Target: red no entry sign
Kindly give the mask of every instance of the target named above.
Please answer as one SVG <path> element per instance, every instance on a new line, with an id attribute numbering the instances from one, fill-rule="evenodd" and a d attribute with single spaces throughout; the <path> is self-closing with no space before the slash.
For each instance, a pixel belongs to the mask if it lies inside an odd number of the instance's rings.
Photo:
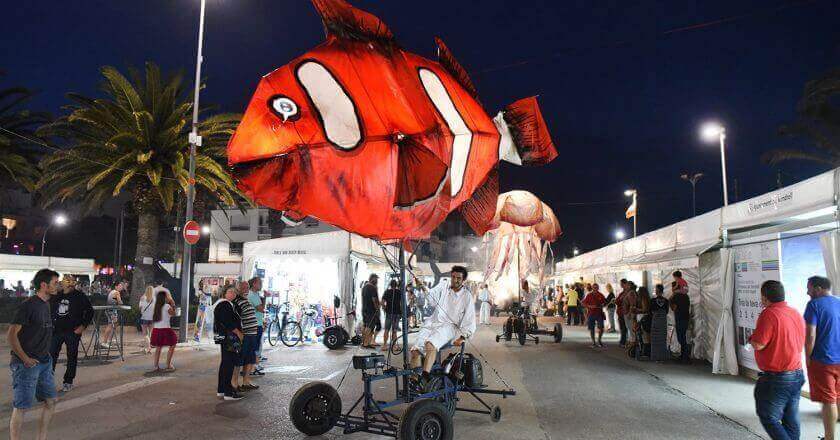
<path id="1" fill-rule="evenodd" d="M 200 227 L 198 223 L 191 220 L 186 223 L 184 227 L 183 232 L 184 239 L 188 244 L 193 245 L 199 241 L 200 237 Z"/>

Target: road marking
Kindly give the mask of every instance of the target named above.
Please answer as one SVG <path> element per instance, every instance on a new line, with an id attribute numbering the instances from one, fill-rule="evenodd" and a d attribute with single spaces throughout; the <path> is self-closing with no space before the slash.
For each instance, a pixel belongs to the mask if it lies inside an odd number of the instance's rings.
<path id="1" fill-rule="evenodd" d="M 148 386 L 174 379 L 174 376 L 160 376 L 156 377 L 146 378 L 139 381 L 128 383 L 100 391 L 92 394 L 79 397 L 68 400 L 61 400 L 60 397 L 55 412 L 56 414 L 91 404 Z M 24 421 L 32 421 L 37 420 L 40 416 L 41 412 L 36 405 L 32 410 L 24 412 Z M 8 426 L 8 417 L 5 418 L 2 426 Z"/>
<path id="2" fill-rule="evenodd" d="M 262 372 L 269 373 L 279 373 L 284 374 L 301 372 L 307 370 L 311 368 L 310 366 L 302 366 L 289 365 L 285 366 L 272 366 L 264 368 Z"/>
<path id="3" fill-rule="evenodd" d="M 338 370 L 322 378 L 300 377 L 297 378 L 297 380 L 314 381 L 328 381 L 338 376 L 344 372 L 344 370 Z"/>

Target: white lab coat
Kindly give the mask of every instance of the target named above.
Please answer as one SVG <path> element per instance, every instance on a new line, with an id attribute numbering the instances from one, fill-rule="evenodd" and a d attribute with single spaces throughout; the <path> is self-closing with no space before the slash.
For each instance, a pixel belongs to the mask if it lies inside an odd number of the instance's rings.
<path id="1" fill-rule="evenodd" d="M 478 300 L 482 303 L 480 304 L 479 321 L 480 324 L 490 325 L 490 314 L 491 310 L 490 299 L 490 292 L 486 289 L 482 289 L 478 295 Z"/>
<path id="2" fill-rule="evenodd" d="M 455 293 L 446 283 L 440 283 L 428 292 L 426 300 L 435 307 L 435 311 L 423 324 L 418 334 L 415 345 L 412 349 L 425 352 L 425 342 L 430 342 L 437 350 L 461 336 L 468 338 L 472 336 L 476 329 L 475 306 L 472 294 L 465 286 Z"/>

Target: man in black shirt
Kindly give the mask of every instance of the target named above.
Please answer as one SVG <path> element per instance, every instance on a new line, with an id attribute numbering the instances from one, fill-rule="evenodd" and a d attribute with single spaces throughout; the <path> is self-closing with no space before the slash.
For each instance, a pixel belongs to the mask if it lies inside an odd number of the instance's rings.
<path id="1" fill-rule="evenodd" d="M 378 274 L 371 274 L 368 281 L 364 286 L 362 290 L 363 337 L 362 348 L 374 348 L 377 332 L 381 329 L 380 314 L 380 305 L 377 288 Z"/>
<path id="2" fill-rule="evenodd" d="M 670 306 L 674 313 L 676 334 L 681 347 L 680 360 L 687 363 L 690 362 L 690 347 L 688 343 L 686 335 L 690 320 L 690 299 L 688 295 L 688 290 L 687 283 L 681 282 L 682 278 L 678 271 L 675 275 L 676 280 L 672 284 L 673 294 L 670 301 Z"/>
<path id="3" fill-rule="evenodd" d="M 62 392 L 71 391 L 76 372 L 79 343 L 83 332 L 92 321 L 93 309 L 85 294 L 76 289 L 76 280 L 71 274 L 65 274 L 62 280 L 61 287 L 62 291 L 50 299 L 51 315 L 53 326 L 53 334 L 51 344 L 52 367 L 54 372 L 61 349 L 62 344 L 66 344 L 67 358 L 66 369 L 63 382 Z"/>
<path id="4" fill-rule="evenodd" d="M 49 424 L 55 409 L 55 402 L 57 395 L 53 377 L 52 360 L 49 352 L 52 333 L 52 325 L 49 302 L 50 298 L 56 294 L 58 286 L 58 273 L 48 269 L 43 269 L 37 272 L 33 280 L 33 285 L 36 289 L 36 294 L 23 302 L 18 308 L 7 333 L 8 342 L 12 350 L 10 366 L 13 392 L 13 410 L 10 420 L 10 439 L 15 440 L 20 439 L 24 418 L 23 412 L 34 405 L 36 400 L 45 402 L 39 425 L 38 438 L 46 438 Z"/>
<path id="5" fill-rule="evenodd" d="M 403 297 L 402 292 L 398 287 L 398 280 L 392 280 L 387 290 L 383 293 L 382 306 L 386 316 L 385 321 L 383 337 L 383 344 L 382 351 L 389 351 L 389 335 L 395 345 L 398 346 L 397 335 L 397 330 L 399 327 L 402 316 L 403 307 L 402 302 Z"/>

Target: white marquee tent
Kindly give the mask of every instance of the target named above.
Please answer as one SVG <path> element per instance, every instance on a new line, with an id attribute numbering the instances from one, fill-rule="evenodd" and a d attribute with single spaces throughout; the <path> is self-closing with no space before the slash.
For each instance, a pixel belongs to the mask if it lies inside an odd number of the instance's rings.
<path id="1" fill-rule="evenodd" d="M 751 243 L 780 241 L 795 235 L 819 234 L 825 272 L 834 285 L 840 286 L 840 237 L 838 233 L 838 201 L 840 197 L 840 168 L 793 185 L 721 208 L 669 226 L 568 259 L 557 264 L 558 282 L 567 283 L 583 278 L 588 281 L 616 283 L 619 278 L 626 278 L 648 286 L 659 283 L 669 286 L 672 271 L 680 269 L 691 286 L 690 293 L 694 313 L 693 356 L 711 361 L 715 373 L 738 374 L 738 360 L 733 312 L 735 271 L 734 248 Z"/>
<path id="2" fill-rule="evenodd" d="M 0 254 L 0 279 L 4 279 L 4 288 L 11 289 L 20 282 L 28 290 L 31 281 L 37 271 L 44 268 L 48 268 L 56 271 L 61 274 L 86 275 L 92 281 L 96 272 L 94 259 L 85 259 L 18 255 L 12 254 Z"/>

